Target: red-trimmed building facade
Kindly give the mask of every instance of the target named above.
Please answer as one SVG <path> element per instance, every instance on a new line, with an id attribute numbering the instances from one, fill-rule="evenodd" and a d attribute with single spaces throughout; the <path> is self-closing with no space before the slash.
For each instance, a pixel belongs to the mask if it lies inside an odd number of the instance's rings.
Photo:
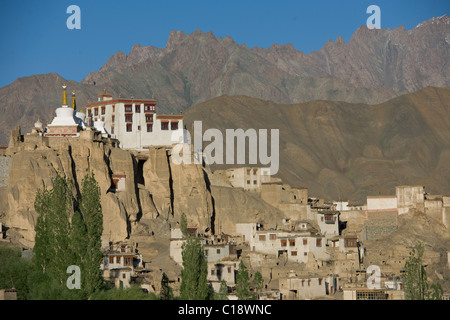
<path id="1" fill-rule="evenodd" d="M 183 129 L 183 115 L 156 115 L 156 100 L 152 99 L 127 99 L 119 98 L 115 99 L 110 95 L 105 93 L 98 96 L 98 101 L 90 104 L 86 105 L 86 122 L 88 126 L 93 126 L 97 129 L 111 135 L 111 137 L 119 140 L 119 146 L 124 149 L 145 149 L 151 146 L 171 146 L 174 144 L 185 142 L 185 137 Z"/>

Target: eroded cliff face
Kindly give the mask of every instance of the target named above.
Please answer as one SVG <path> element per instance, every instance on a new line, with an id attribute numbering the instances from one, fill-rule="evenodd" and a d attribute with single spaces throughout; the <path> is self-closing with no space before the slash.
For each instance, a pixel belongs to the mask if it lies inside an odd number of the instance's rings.
<path id="1" fill-rule="evenodd" d="M 170 236 L 170 228 L 178 225 L 182 214 L 185 213 L 189 225 L 198 227 L 201 233 L 233 233 L 235 223 L 262 220 L 267 223 L 272 218 L 282 218 L 282 212 L 243 190 L 217 185 L 218 177 L 213 177 L 211 172 L 199 164 L 172 164 L 169 151 L 164 148 L 151 148 L 147 151 L 137 152 L 120 149 L 101 139 L 73 138 L 50 138 L 35 136 L 22 136 L 17 128 L 12 131 L 11 144 L 8 152 L 11 158 L 11 165 L 7 187 L 1 189 L 4 216 L 0 218 L 8 230 L 8 234 L 25 247 L 33 247 L 37 214 L 33 208 L 37 189 L 52 188 L 52 181 L 58 172 L 65 178 L 73 180 L 76 194 L 80 192 L 83 177 L 89 172 L 93 172 L 101 190 L 101 202 L 103 210 L 104 229 L 103 241 L 121 241 L 137 236 L 142 241 L 154 241 L 155 237 L 168 240 Z M 117 192 L 113 187 L 113 175 L 125 176 L 125 188 Z"/>

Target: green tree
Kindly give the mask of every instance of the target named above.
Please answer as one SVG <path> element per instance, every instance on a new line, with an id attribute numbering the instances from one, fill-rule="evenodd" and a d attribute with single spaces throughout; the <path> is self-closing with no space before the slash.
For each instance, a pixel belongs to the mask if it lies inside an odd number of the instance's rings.
<path id="1" fill-rule="evenodd" d="M 258 298 L 261 293 L 264 285 L 264 280 L 260 272 L 259 271 L 255 273 L 254 280 L 256 291 L 258 296 Z"/>
<path id="2" fill-rule="evenodd" d="M 216 299 L 219 300 L 228 300 L 228 288 L 227 284 L 225 280 L 222 280 L 221 283 L 219 291 L 216 295 Z"/>
<path id="3" fill-rule="evenodd" d="M 172 289 L 169 285 L 169 280 L 166 274 L 167 273 L 163 273 L 161 281 L 160 298 L 160 300 L 172 300 L 173 298 L 173 294 Z"/>
<path id="4" fill-rule="evenodd" d="M 410 253 L 409 258 L 405 263 L 405 268 L 404 266 L 405 273 L 403 277 L 404 291 L 406 301 L 407 300 L 424 300 L 425 294 L 428 288 L 426 276 L 426 272 L 422 263 L 422 259 L 424 250 L 424 247 L 422 243 L 417 243 Z"/>
<path id="5" fill-rule="evenodd" d="M 420 242 L 418 242 L 410 253 L 409 259 L 405 263 L 405 268 L 404 266 L 405 273 L 403 277 L 404 293 L 406 300 L 441 300 L 443 292 L 442 286 L 438 283 L 431 284 L 431 289 L 430 291 L 427 281 L 427 274 L 423 262 L 424 245 Z"/>
<path id="6" fill-rule="evenodd" d="M 87 236 L 85 241 L 81 241 L 76 245 L 81 248 L 80 252 L 84 252 L 81 263 L 82 284 L 87 294 L 90 295 L 96 290 L 101 287 L 103 283 L 102 272 L 99 266 L 102 262 L 103 256 L 101 249 L 101 238 L 103 231 L 103 216 L 101 204 L 101 193 L 100 188 L 95 178 L 93 173 L 86 175 L 82 181 L 80 205 L 80 211 L 84 221 Z M 83 246 L 85 246 L 85 250 L 82 250 Z"/>
<path id="7" fill-rule="evenodd" d="M 8 289 L 15 288 L 17 291 L 17 296 L 19 300 L 27 300 L 29 288 L 27 279 L 29 274 L 32 270 L 32 266 L 31 261 L 21 258 L 21 250 L 18 248 L 0 247 L 0 289 Z"/>
<path id="8" fill-rule="evenodd" d="M 70 243 L 70 232 L 71 228 L 70 221 L 74 209 L 73 184 L 67 181 L 58 174 L 53 180 L 53 190 L 46 189 L 37 192 L 35 203 L 35 209 L 38 214 L 35 230 L 36 231 L 34 251 L 34 262 L 36 270 L 46 274 L 56 282 L 61 285 L 66 281 L 67 275 L 66 271 L 68 266 L 73 264 L 73 257 L 72 246 Z"/>
<path id="9" fill-rule="evenodd" d="M 181 215 L 180 225 L 180 229 L 182 233 L 183 237 L 187 238 L 187 219 L 185 214 L 184 211 Z"/>
<path id="10" fill-rule="evenodd" d="M 182 247 L 183 269 L 181 273 L 182 280 L 180 290 L 180 298 L 183 300 L 207 300 L 211 298 L 211 292 L 207 280 L 207 261 L 202 244 L 199 239 L 191 237 L 188 238 Z"/>
<path id="11" fill-rule="evenodd" d="M 79 199 L 74 199 L 74 187 L 72 182 L 63 178 L 58 173 L 53 182 L 53 189 L 38 190 L 35 201 L 35 209 L 38 214 L 35 230 L 35 241 L 33 262 L 35 267 L 34 273 L 30 277 L 30 284 L 34 285 L 29 295 L 34 299 L 82 299 L 89 298 L 95 290 L 99 289 L 103 283 L 102 273 L 100 267 L 103 257 L 101 250 L 101 237 L 103 230 L 103 218 L 100 200 L 100 189 L 93 174 L 88 174 L 84 177 Z M 81 289 L 69 290 L 66 285 L 68 275 L 67 268 L 72 265 L 79 266 L 81 271 Z M 79 203 L 79 210 L 75 211 L 75 203 Z"/>
<path id="12" fill-rule="evenodd" d="M 442 300 L 443 294 L 443 289 L 440 283 L 433 283 L 431 286 L 431 290 L 429 291 L 427 296 L 427 300 Z"/>
<path id="13" fill-rule="evenodd" d="M 236 290 L 237 296 L 239 300 L 249 300 L 250 296 L 250 284 L 249 275 L 246 267 L 242 260 L 241 260 L 239 265 L 238 272 L 236 276 Z"/>
<path id="14" fill-rule="evenodd" d="M 134 285 L 127 288 L 117 288 L 101 289 L 94 292 L 90 298 L 92 300 L 157 300 L 157 296 L 154 294 L 149 294 L 144 292 L 142 288 L 136 285 Z"/>

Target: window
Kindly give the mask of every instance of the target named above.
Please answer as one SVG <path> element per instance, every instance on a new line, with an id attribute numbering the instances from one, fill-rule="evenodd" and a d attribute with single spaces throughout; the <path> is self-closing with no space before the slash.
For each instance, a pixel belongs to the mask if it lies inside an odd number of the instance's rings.
<path id="1" fill-rule="evenodd" d="M 123 280 L 124 279 L 126 278 L 126 274 L 124 272 L 122 275 Z"/>
<path id="2" fill-rule="evenodd" d="M 281 244 L 281 247 L 286 247 L 287 245 L 287 240 L 280 240 Z"/>
<path id="3" fill-rule="evenodd" d="M 218 254 L 220 254 L 221 250 L 219 249 L 217 249 L 216 252 Z"/>
<path id="4" fill-rule="evenodd" d="M 247 184 L 249 185 L 250 184 L 250 180 L 247 180 Z"/>
<path id="5" fill-rule="evenodd" d="M 276 240 L 276 234 L 270 234 L 270 240 Z"/>
<path id="6" fill-rule="evenodd" d="M 214 275 L 215 274 L 214 269 L 211 269 L 211 275 Z"/>
<path id="7" fill-rule="evenodd" d="M 149 123 L 147 122 L 152 122 L 153 120 L 153 115 L 151 114 L 147 114 L 149 115 L 145 115 L 146 122 Z"/>
<path id="8" fill-rule="evenodd" d="M 94 115 L 97 116 L 98 116 L 98 109 L 96 108 L 94 108 Z"/>
<path id="9" fill-rule="evenodd" d="M 115 110 L 115 105 L 112 105 L 112 111 L 114 114 Z"/>
<path id="10" fill-rule="evenodd" d="M 125 112 L 130 113 L 132 113 L 132 105 L 131 104 L 129 105 L 125 105 Z"/>
<path id="11" fill-rule="evenodd" d="M 126 114 L 125 117 L 125 122 L 127 122 L 131 123 L 133 119 L 133 118 L 132 114 Z"/>
<path id="12" fill-rule="evenodd" d="M 352 247 L 356 248 L 357 246 L 357 238 L 346 238 L 345 237 L 344 242 L 345 247 Z"/>
<path id="13" fill-rule="evenodd" d="M 125 260 L 125 265 L 132 265 L 132 260 L 134 260 L 130 257 L 126 257 Z"/>
<path id="14" fill-rule="evenodd" d="M 359 300 L 385 300 L 387 299 L 387 295 L 385 292 L 381 291 L 357 291 L 356 294 L 356 299 Z"/>
<path id="15" fill-rule="evenodd" d="M 303 245 L 307 245 L 308 244 L 308 240 L 309 239 L 305 238 L 303 240 Z"/>
<path id="16" fill-rule="evenodd" d="M 178 130 L 178 121 L 174 121 L 176 122 L 171 122 L 171 130 Z"/>
<path id="17" fill-rule="evenodd" d="M 311 281 L 312 280 L 308 279 L 308 288 L 310 285 Z"/>
<path id="18" fill-rule="evenodd" d="M 105 113 L 105 106 L 102 106 L 101 109 L 101 114 L 104 115 Z"/>
<path id="19" fill-rule="evenodd" d="M 111 126 L 111 134 L 114 134 L 114 126 Z"/>
<path id="20" fill-rule="evenodd" d="M 113 124 L 115 121 L 115 115 L 112 115 L 112 119 L 111 117 Z"/>
<path id="21" fill-rule="evenodd" d="M 228 267 L 228 273 L 231 273 L 232 272 L 232 268 L 230 267 Z"/>
<path id="22" fill-rule="evenodd" d="M 205 256 L 208 256 L 208 249 L 205 249 L 204 252 L 205 252 Z"/>
<path id="23" fill-rule="evenodd" d="M 126 126 L 126 131 L 128 132 L 132 132 L 132 124 L 131 123 L 127 123 Z"/>
<path id="24" fill-rule="evenodd" d="M 145 104 L 144 107 L 144 112 L 148 112 L 155 111 L 155 106 L 153 105 Z"/>
<path id="25" fill-rule="evenodd" d="M 161 130 L 168 130 L 168 122 L 161 122 Z"/>
<path id="26" fill-rule="evenodd" d="M 322 278 L 319 278 L 318 281 L 319 285 L 323 284 L 322 283 Z"/>
<path id="27" fill-rule="evenodd" d="M 140 113 L 140 107 L 142 107 L 138 104 L 136 104 L 135 107 L 135 111 L 136 113 Z"/>
<path id="28" fill-rule="evenodd" d="M 297 256 L 297 251 L 291 251 L 291 256 Z"/>
<path id="29" fill-rule="evenodd" d="M 290 239 L 289 242 L 290 247 L 291 246 L 295 246 L 295 239 Z"/>
<path id="30" fill-rule="evenodd" d="M 109 262 L 110 264 L 114 264 L 114 256 L 110 256 L 109 258 Z"/>
<path id="31" fill-rule="evenodd" d="M 253 180 L 253 184 L 256 185 L 257 184 L 257 180 Z"/>
<path id="32" fill-rule="evenodd" d="M 266 235 L 259 235 L 259 240 L 261 241 L 265 241 L 266 239 Z"/>
<path id="33" fill-rule="evenodd" d="M 149 123 L 147 123 L 147 132 L 152 132 L 152 130 L 153 124 Z"/>
<path id="34" fill-rule="evenodd" d="M 91 109 L 87 109 L 88 115 L 88 117 L 91 117 L 92 115 L 92 110 Z"/>
<path id="35" fill-rule="evenodd" d="M 325 216 L 325 223 L 332 224 L 334 224 L 336 219 L 334 216 L 335 215 L 328 214 L 326 215 Z"/>
<path id="36" fill-rule="evenodd" d="M 322 245 L 322 238 L 317 238 L 316 241 L 316 247 L 321 247 Z"/>

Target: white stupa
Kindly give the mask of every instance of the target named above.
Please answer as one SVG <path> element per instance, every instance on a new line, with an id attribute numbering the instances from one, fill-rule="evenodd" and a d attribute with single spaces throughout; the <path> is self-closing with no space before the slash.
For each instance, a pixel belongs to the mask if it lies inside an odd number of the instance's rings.
<path id="1" fill-rule="evenodd" d="M 75 117 L 75 112 L 74 108 L 69 107 L 67 102 L 66 85 L 63 85 L 63 99 L 62 106 L 56 109 L 56 116 L 53 120 L 51 124 L 48 123 L 46 136 L 78 136 L 80 127 L 79 123 Z M 73 96 L 73 106 L 75 101 Z"/>
<path id="2" fill-rule="evenodd" d="M 86 129 L 86 124 L 85 122 L 86 116 L 84 112 L 82 110 L 78 111 L 77 110 L 75 96 L 75 91 L 73 91 L 72 94 L 72 108 L 75 112 L 75 119 L 78 124 L 81 128 Z"/>
<path id="3" fill-rule="evenodd" d="M 99 131 L 103 134 L 106 134 L 107 133 L 105 129 L 105 124 L 103 120 L 102 122 L 99 118 L 99 120 L 94 121 L 94 128 Z"/>

